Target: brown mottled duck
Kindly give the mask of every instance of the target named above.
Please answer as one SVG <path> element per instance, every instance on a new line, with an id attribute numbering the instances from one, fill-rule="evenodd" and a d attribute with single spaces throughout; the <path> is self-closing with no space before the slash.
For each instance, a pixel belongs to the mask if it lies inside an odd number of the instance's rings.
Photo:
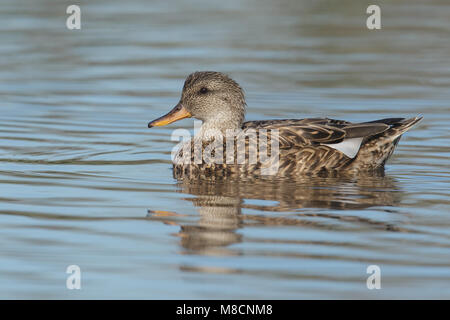
<path id="1" fill-rule="evenodd" d="M 321 118 L 251 121 L 244 122 L 246 103 L 242 88 L 233 80 L 223 73 L 207 71 L 191 73 L 185 81 L 180 101 L 169 113 L 149 123 L 147 127 L 163 126 L 184 118 L 193 117 L 202 121 L 201 127 L 193 138 L 181 145 L 174 158 L 174 176 L 179 177 L 211 177 L 235 175 L 247 175 L 251 176 L 268 175 L 285 176 L 330 173 L 355 173 L 382 169 L 404 133 L 423 118 L 389 118 L 360 123 L 352 123 L 347 121 Z M 265 149 L 260 146 L 265 141 Z"/>

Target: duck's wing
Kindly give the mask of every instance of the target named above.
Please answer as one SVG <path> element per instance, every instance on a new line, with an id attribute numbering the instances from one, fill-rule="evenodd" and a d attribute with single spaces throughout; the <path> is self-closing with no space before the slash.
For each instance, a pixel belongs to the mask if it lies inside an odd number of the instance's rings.
<path id="1" fill-rule="evenodd" d="M 365 137 L 372 136 L 383 132 L 390 128 L 387 119 L 372 122 L 356 123 L 352 123 L 347 121 L 324 118 L 309 118 L 307 119 L 294 119 L 278 120 L 256 121 L 251 121 L 243 123 L 243 129 L 264 129 L 269 130 L 278 129 L 280 138 L 280 147 L 290 148 L 296 145 L 301 146 L 319 144 L 324 144 L 339 143 L 346 139 Z"/>

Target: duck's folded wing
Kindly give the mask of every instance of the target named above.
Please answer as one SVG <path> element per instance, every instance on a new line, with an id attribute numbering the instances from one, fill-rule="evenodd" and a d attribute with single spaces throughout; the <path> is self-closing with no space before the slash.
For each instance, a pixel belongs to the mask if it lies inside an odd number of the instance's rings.
<path id="1" fill-rule="evenodd" d="M 388 124 L 375 122 L 354 124 L 346 121 L 330 119 L 322 119 L 314 118 L 312 119 L 290 120 L 275 120 L 263 121 L 245 122 L 243 128 L 247 129 L 251 128 L 255 129 L 278 130 L 280 149 L 287 149 L 295 147 L 301 147 L 317 145 L 326 145 L 340 151 L 350 157 L 354 157 L 358 151 L 362 141 L 366 137 L 372 136 L 386 131 L 390 127 Z"/>

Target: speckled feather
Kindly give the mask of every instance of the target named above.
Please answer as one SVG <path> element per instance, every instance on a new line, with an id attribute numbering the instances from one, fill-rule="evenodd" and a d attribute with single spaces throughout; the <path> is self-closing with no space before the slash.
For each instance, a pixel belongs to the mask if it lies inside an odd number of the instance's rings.
<path id="1" fill-rule="evenodd" d="M 256 121 L 245 122 L 242 127 L 244 135 L 248 129 L 256 129 L 257 135 L 257 141 L 259 141 L 259 129 L 267 129 L 268 146 L 271 144 L 271 129 L 279 129 L 279 167 L 277 175 L 281 176 L 347 173 L 355 173 L 359 171 L 374 171 L 382 168 L 393 152 L 402 134 L 420 121 L 422 117 L 410 118 L 412 119 L 396 118 L 383 119 L 371 122 L 353 124 L 346 121 L 330 119 L 304 119 Z M 250 148 L 259 148 L 258 144 L 249 143 L 250 139 L 245 139 L 245 146 L 246 150 L 245 155 L 246 163 L 239 165 L 226 163 L 226 145 L 219 146 L 224 157 L 221 164 L 208 163 L 194 164 L 194 144 L 192 140 L 191 149 L 191 164 L 174 165 L 174 176 L 178 178 L 186 177 L 218 177 L 234 175 L 261 175 L 260 168 L 266 165 L 263 161 L 253 164 L 248 164 Z M 341 152 L 324 144 L 329 143 L 337 143 L 349 137 L 360 137 L 364 138 L 356 158 L 350 158 Z M 203 141 L 203 149 L 210 145 L 212 141 Z M 234 154 L 234 161 L 238 157 L 236 148 Z M 179 156 L 183 157 L 181 148 Z"/>

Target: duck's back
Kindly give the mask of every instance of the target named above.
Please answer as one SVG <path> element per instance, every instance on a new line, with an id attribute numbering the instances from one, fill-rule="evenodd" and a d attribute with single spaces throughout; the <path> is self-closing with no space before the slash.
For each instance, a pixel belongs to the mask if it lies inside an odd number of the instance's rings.
<path id="1" fill-rule="evenodd" d="M 408 118 L 389 118 L 360 123 L 352 123 L 347 121 L 324 118 L 316 118 L 257 121 L 250 121 L 243 124 L 243 130 L 255 129 L 278 130 L 280 146 L 280 174 L 301 173 L 312 173 L 328 171 L 346 171 L 373 170 L 382 167 L 392 154 L 402 134 L 422 119 L 422 117 Z"/>

